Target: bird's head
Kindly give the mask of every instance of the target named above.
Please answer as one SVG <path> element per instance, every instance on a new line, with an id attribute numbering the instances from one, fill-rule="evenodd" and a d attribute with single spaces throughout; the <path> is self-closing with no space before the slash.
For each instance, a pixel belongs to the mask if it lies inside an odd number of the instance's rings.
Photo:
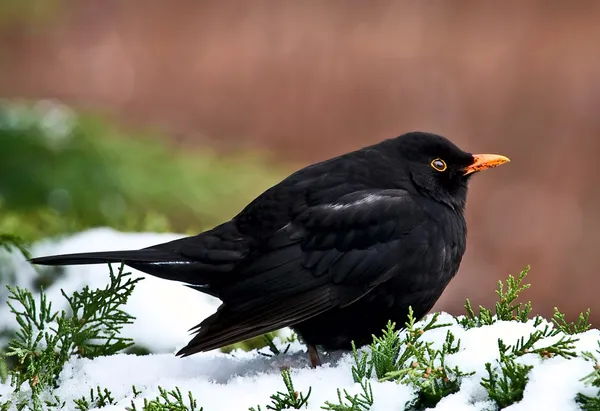
<path id="1" fill-rule="evenodd" d="M 468 181 L 473 174 L 480 171 L 501 165 L 509 161 L 508 157 L 492 154 L 472 154 L 464 151 L 444 137 L 434 134 L 419 132 L 403 134 L 396 141 L 411 184 L 422 194 L 460 210 L 465 209 Z"/>

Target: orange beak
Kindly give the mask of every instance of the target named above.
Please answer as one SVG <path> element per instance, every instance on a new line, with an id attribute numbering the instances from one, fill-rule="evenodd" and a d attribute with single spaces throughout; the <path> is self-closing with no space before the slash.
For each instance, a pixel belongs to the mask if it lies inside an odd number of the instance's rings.
<path id="1" fill-rule="evenodd" d="M 464 169 L 464 176 L 472 173 L 499 166 L 510 161 L 507 157 L 501 155 L 489 154 L 473 154 L 474 163 Z"/>

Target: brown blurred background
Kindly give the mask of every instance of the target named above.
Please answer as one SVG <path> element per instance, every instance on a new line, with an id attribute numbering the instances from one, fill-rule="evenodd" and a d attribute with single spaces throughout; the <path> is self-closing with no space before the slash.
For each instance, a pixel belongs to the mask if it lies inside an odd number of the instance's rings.
<path id="1" fill-rule="evenodd" d="M 0 30 L 0 97 L 55 98 L 75 107 L 91 108 L 116 115 L 125 124 L 151 126 L 164 132 L 175 144 L 187 146 L 214 145 L 224 149 L 246 147 L 266 150 L 279 161 L 292 161 L 302 165 L 412 130 L 423 130 L 445 134 L 468 151 L 499 153 L 511 157 L 511 164 L 474 178 L 468 204 L 469 248 L 460 272 L 436 307 L 460 314 L 466 296 L 477 304 L 490 304 L 496 282 L 530 264 L 532 289 L 523 296 L 533 300 L 536 311 L 549 316 L 555 304 L 572 316 L 590 306 L 596 326 L 600 319 L 597 266 L 600 262 L 600 191 L 597 184 L 600 168 L 600 1 L 416 1 L 358 0 L 246 1 L 65 0 L 43 18 L 5 23 Z"/>

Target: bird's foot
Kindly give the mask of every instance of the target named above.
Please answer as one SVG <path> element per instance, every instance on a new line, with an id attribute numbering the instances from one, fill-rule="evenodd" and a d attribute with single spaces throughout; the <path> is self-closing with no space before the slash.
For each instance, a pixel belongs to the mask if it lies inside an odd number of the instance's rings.
<path id="1" fill-rule="evenodd" d="M 315 345 L 309 344 L 307 345 L 309 358 L 311 364 L 311 368 L 316 368 L 316 367 L 321 365 L 321 362 L 318 351 Z"/>

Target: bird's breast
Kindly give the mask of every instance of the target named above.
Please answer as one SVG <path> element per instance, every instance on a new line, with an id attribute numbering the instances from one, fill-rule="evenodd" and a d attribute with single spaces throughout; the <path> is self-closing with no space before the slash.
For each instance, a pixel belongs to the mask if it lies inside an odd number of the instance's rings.
<path id="1" fill-rule="evenodd" d="M 397 272 L 389 281 L 381 285 L 374 297 L 383 295 L 390 300 L 388 304 L 394 304 L 399 302 L 403 304 L 423 304 L 432 300 L 437 300 L 447 285 L 457 272 L 466 248 L 466 232 L 464 220 L 461 216 L 450 216 L 442 219 L 433 219 L 417 228 L 406 241 L 399 241 L 395 244 L 396 268 Z"/>

